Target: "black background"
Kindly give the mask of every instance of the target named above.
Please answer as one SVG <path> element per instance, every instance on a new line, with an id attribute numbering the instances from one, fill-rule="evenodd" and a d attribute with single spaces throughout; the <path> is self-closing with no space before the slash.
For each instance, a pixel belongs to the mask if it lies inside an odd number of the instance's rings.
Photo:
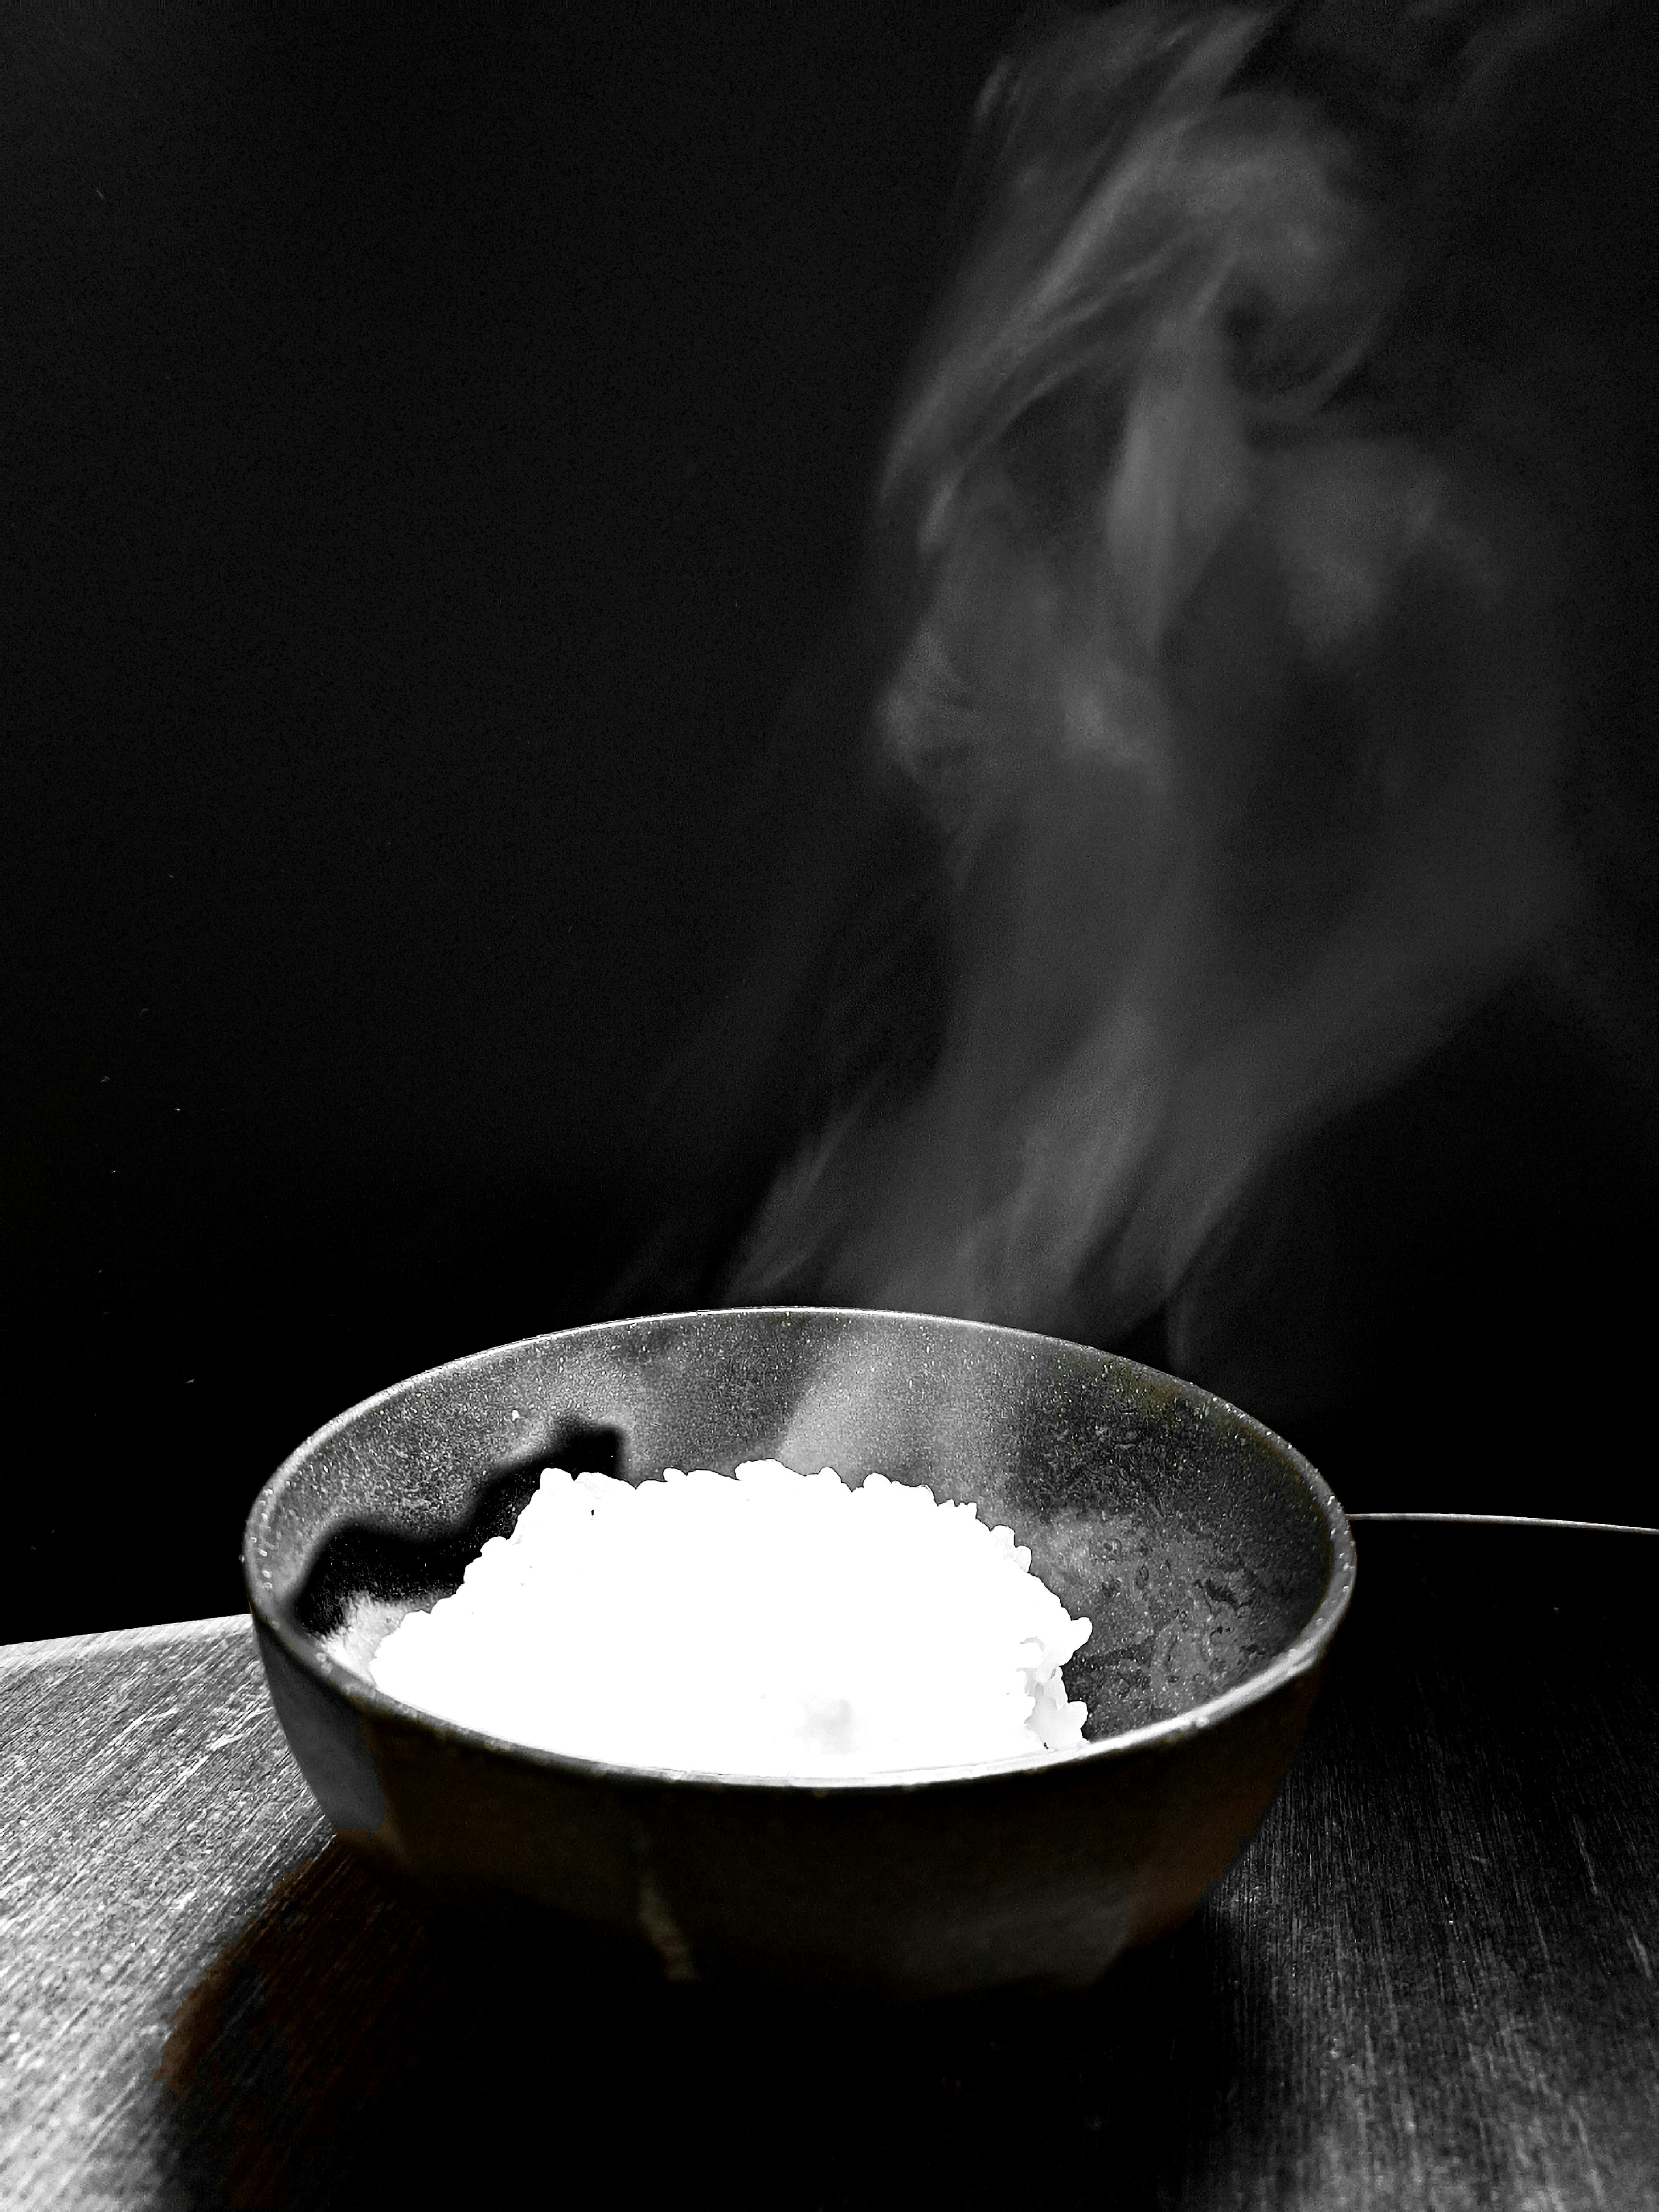
<path id="1" fill-rule="evenodd" d="M 0 1228 L 6 1345 L 3 1638 L 236 1610 L 240 1524 L 259 1481 L 305 1433 L 356 1398 L 440 1358 L 613 1310 L 629 1266 L 631 1306 L 680 1303 L 687 1279 L 650 1268 L 660 1224 L 690 1205 L 738 1218 L 787 1120 L 788 1036 L 749 1037 L 666 1115 L 659 1080 L 756 947 L 800 945 L 803 976 L 867 875 L 871 840 L 844 754 L 803 745 L 763 774 L 768 733 L 845 602 L 891 390 L 939 275 L 945 213 L 976 92 L 1018 13 L 1000 4 L 665 7 L 173 4 L 15 0 L 0 83 L 0 618 L 5 623 Z M 1560 1006 L 1518 985 L 1408 1084 L 1303 1147 L 1268 1237 L 1257 1367 L 1202 1376 L 1295 1429 L 1347 1504 L 1648 1518 L 1651 1446 L 1628 1433 L 1648 1354 L 1653 1175 L 1649 1107 Z M 1302 1413 L 1273 1402 L 1273 1343 L 1331 1333 L 1331 1401 Z"/>

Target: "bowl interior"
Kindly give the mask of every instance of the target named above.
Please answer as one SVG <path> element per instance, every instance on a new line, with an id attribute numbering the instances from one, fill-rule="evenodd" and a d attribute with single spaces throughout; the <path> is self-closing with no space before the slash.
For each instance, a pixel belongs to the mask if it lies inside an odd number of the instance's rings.
<path id="1" fill-rule="evenodd" d="M 245 1560 L 255 1602 L 303 1646 L 362 1679 L 378 1643 L 404 1615 L 453 1590 L 484 1540 L 509 1531 L 546 1466 L 599 1469 L 637 1482 L 672 1465 L 729 1471 L 746 1458 L 775 1457 L 804 1472 L 831 1465 L 853 1485 L 873 1470 L 966 1504 L 1030 1547 L 1033 1568 L 1093 1632 L 1066 1671 L 1069 1693 L 1088 1704 L 1087 1736 L 1095 1741 L 1180 1713 L 1245 1681 L 1293 1644 L 1323 1601 L 1346 1528 L 1328 1490 L 1295 1452 L 1253 1421 L 1190 1387 L 1109 1354 L 983 1324 L 860 1311 L 758 1308 L 613 1322 L 503 1346 L 414 1378 L 344 1415 L 300 1449 L 263 1492 L 249 1523 Z"/>

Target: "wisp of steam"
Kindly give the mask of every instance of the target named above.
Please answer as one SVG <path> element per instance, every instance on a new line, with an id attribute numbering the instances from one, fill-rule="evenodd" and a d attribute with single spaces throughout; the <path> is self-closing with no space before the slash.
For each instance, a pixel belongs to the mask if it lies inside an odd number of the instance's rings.
<path id="1" fill-rule="evenodd" d="M 1163 1309 L 1177 1365 L 1206 1263 L 1255 1181 L 1297 1133 L 1404 1072 L 1561 927 L 1580 893 L 1563 802 L 1571 719 L 1564 563 L 1587 492 L 1559 420 L 1588 376 L 1570 319 L 1535 313 L 1493 240 L 1521 124 L 1547 95 L 1553 54 L 1597 9 L 1342 3 L 1320 6 L 1135 5 L 1044 24 L 996 74 L 982 95 L 969 170 L 967 245 L 912 365 L 881 472 L 871 564 L 884 643 L 868 726 L 877 766 L 899 777 L 935 841 L 943 879 L 944 999 L 935 1045 L 913 1080 L 876 1079 L 842 1097 L 774 1183 L 723 1289 L 733 1302 L 798 1297 L 986 1318 L 1113 1342 Z"/>

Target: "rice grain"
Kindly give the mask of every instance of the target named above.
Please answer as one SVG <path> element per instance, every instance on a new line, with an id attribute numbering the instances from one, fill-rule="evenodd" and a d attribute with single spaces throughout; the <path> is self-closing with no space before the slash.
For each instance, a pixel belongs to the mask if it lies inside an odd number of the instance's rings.
<path id="1" fill-rule="evenodd" d="M 547 1470 L 511 1536 L 487 1542 L 455 1593 L 398 1626 L 370 1663 L 381 1690 L 429 1713 L 526 1746 L 611 1764 L 777 1778 L 807 1778 L 1044 1758 L 1081 1747 L 1086 1706 L 1067 1700 L 1060 1669 L 1091 1633 L 1030 1570 L 1030 1554 L 1006 1528 L 987 1528 L 975 1511 L 874 1473 L 853 1490 L 830 1468 L 809 1476 L 766 1460 L 740 1464 L 734 1476 L 674 1468 L 636 1486 L 599 1474 Z"/>

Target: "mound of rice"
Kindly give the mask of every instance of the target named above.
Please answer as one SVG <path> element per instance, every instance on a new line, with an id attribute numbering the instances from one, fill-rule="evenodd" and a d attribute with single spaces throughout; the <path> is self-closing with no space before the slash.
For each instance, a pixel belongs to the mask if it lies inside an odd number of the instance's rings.
<path id="1" fill-rule="evenodd" d="M 975 1510 L 873 1474 L 854 1491 L 830 1468 L 805 1477 L 775 1462 L 751 1462 L 730 1476 L 674 1469 L 636 1486 L 599 1474 L 548 1470 L 510 1537 L 488 1541 L 454 1594 L 395 1628 L 370 1664 L 381 1690 L 427 1712 L 526 1745 L 605 1762 L 772 1778 L 844 1777 L 909 1768 L 1040 1759 L 1080 1746 L 1086 1706 L 1067 1701 L 1060 1669 L 1091 1633 L 1036 1576 L 1008 1528 L 984 1527 Z"/>

